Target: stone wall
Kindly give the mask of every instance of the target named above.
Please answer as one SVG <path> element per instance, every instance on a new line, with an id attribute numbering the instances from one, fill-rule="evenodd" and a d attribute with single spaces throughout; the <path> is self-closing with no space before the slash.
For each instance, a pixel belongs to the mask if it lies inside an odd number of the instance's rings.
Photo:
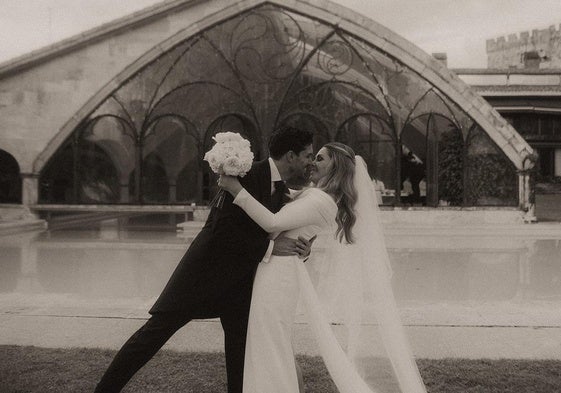
<path id="1" fill-rule="evenodd" d="M 170 9 L 167 13 L 144 17 L 135 24 L 130 16 L 121 28 L 113 21 L 110 32 L 103 26 L 14 60 L 0 65 L 0 148 L 12 155 L 18 163 L 22 174 L 35 172 L 33 166 L 38 156 L 48 145 L 53 143 L 53 139 L 74 116 L 83 115 L 78 112 L 89 100 L 110 83 L 114 83 L 117 76 L 163 41 L 194 24 L 208 13 L 213 13 L 221 6 L 220 2 L 208 7 L 204 2 L 190 1 L 185 3 L 182 9 Z"/>
<path id="2" fill-rule="evenodd" d="M 487 40 L 486 44 L 487 60 L 487 67 L 500 69 L 509 68 L 538 68 L 542 69 L 561 68 L 561 23 L 558 30 L 553 25 L 548 28 L 540 30 L 536 29 L 531 32 L 526 31 L 519 34 L 511 34 L 506 37 L 505 36 Z"/>

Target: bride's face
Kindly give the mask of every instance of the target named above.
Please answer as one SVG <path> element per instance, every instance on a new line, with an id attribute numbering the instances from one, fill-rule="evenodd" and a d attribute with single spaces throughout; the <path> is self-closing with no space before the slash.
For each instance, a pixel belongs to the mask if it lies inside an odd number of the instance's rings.
<path id="1" fill-rule="evenodd" d="M 333 164 L 332 159 L 329 155 L 327 149 L 323 146 L 316 155 L 314 161 L 311 171 L 310 180 L 317 185 L 319 181 L 330 173 Z"/>

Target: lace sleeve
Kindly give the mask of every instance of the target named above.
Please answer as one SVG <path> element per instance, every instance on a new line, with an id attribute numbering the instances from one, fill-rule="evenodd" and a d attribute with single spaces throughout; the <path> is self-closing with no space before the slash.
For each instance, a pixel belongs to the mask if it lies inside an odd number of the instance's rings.
<path id="1" fill-rule="evenodd" d="M 234 203 L 240 207 L 260 226 L 269 233 L 280 232 L 309 225 L 317 225 L 323 228 L 327 223 L 324 212 L 325 206 L 330 201 L 323 198 L 318 198 L 318 193 L 323 193 L 322 191 L 314 190 L 318 192 L 306 192 L 301 194 L 299 198 L 287 204 L 278 213 L 273 213 L 260 203 L 243 188 L 234 199 Z"/>

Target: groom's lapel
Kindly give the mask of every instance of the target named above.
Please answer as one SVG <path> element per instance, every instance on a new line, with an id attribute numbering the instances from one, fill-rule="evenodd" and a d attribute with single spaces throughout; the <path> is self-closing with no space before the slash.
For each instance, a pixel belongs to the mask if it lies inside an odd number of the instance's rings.
<path id="1" fill-rule="evenodd" d="M 251 176 L 244 177 L 240 179 L 243 186 L 262 204 L 269 209 L 271 208 L 271 171 L 268 159 L 254 163 L 251 170 Z"/>

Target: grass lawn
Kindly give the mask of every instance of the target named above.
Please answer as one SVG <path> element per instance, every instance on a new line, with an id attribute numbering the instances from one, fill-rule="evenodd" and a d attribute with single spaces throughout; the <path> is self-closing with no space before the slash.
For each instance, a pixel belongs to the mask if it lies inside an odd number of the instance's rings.
<path id="1" fill-rule="evenodd" d="M 0 346 L 0 393 L 58 392 L 71 393 L 92 392 L 95 385 L 114 355 L 115 351 L 91 349 L 47 349 L 34 347 Z M 561 392 L 561 361 L 489 360 L 446 359 L 442 360 L 419 360 L 418 363 L 424 380 L 430 393 L 490 392 L 497 393 L 538 393 Z M 130 393 L 178 392 L 183 393 L 213 393 L 226 392 L 224 357 L 222 353 L 192 353 L 160 351 L 133 379 L 124 391 Z M 337 393 L 320 358 L 300 356 L 299 359 L 308 393 Z"/>

